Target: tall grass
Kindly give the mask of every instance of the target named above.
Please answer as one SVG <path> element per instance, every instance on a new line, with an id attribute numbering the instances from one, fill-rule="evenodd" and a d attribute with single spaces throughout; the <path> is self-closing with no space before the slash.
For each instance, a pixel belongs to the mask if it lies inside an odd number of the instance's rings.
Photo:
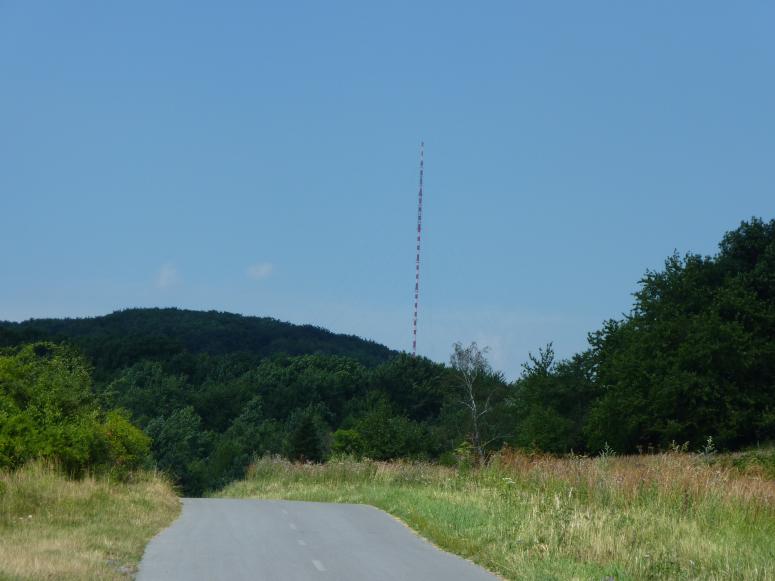
<path id="1" fill-rule="evenodd" d="M 508 579 L 775 579 L 775 482 L 760 474 L 743 472 L 732 465 L 681 452 L 647 456 L 587 458 L 583 457 L 559 458 L 503 452 L 481 469 L 457 469 L 425 463 L 394 462 L 388 463 L 339 459 L 323 465 L 300 465 L 274 458 L 259 459 L 250 469 L 245 480 L 226 487 L 220 496 L 298 499 L 372 504 L 398 517 L 443 548 L 469 558 Z"/>
<path id="2" fill-rule="evenodd" d="M 106 477 L 87 477 L 77 480 L 68 479 L 53 465 L 38 461 L 14 471 L 0 471 L 0 579 L 125 579 L 133 575 L 146 544 L 157 531 L 171 523 L 179 511 L 179 502 L 167 479 L 153 473 L 135 473 L 125 482 L 116 482 Z"/>

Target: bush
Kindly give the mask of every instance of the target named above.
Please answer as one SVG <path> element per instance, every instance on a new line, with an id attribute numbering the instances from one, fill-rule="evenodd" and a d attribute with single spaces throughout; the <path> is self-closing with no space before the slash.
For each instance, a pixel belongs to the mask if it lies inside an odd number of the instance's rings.
<path id="1" fill-rule="evenodd" d="M 102 427 L 102 432 L 106 442 L 108 455 L 107 462 L 112 465 L 117 473 L 124 474 L 145 464 L 150 458 L 150 449 L 151 441 L 148 436 L 130 422 L 128 412 L 121 410 L 113 410 L 107 414 Z"/>
<path id="2" fill-rule="evenodd" d="M 363 442 L 362 447 L 362 453 L 371 459 L 384 460 L 402 457 L 416 457 L 425 455 L 427 448 L 428 436 L 423 425 L 400 415 L 395 415 L 388 401 L 384 400 L 376 400 L 368 411 L 355 422 L 355 430 L 360 436 Z"/>
<path id="3" fill-rule="evenodd" d="M 112 412 L 105 415 L 100 409 L 92 392 L 90 369 L 81 356 L 71 348 L 50 343 L 35 343 L 0 353 L 0 467 L 15 468 L 34 458 L 43 458 L 58 462 L 67 473 L 77 475 L 92 469 L 110 469 L 115 466 L 127 470 L 137 467 L 148 458 L 149 440 L 133 426 L 122 412 Z"/>
<path id="4" fill-rule="evenodd" d="M 341 455 L 347 455 L 359 457 L 363 455 L 365 448 L 365 443 L 363 438 L 357 430 L 351 429 L 338 429 L 333 433 L 332 452 Z"/>

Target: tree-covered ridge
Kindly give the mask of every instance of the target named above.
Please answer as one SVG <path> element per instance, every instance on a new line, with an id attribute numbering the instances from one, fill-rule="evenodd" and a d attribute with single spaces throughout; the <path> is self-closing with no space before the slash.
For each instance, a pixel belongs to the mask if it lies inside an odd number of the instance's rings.
<path id="1" fill-rule="evenodd" d="M 0 346 L 40 340 L 65 341 L 75 345 L 92 360 L 98 372 L 116 370 L 146 358 L 166 359 L 181 353 L 220 355 L 239 352 L 249 354 L 259 359 L 280 353 L 288 355 L 315 354 L 342 355 L 351 357 L 367 365 L 375 365 L 390 359 L 395 353 L 383 345 L 351 335 L 338 334 L 310 325 L 295 325 L 267 317 L 254 317 L 215 311 L 204 312 L 171 308 L 147 308 L 143 309 L 128 309 L 97 317 L 70 319 L 33 319 L 19 323 L 0 322 Z"/>

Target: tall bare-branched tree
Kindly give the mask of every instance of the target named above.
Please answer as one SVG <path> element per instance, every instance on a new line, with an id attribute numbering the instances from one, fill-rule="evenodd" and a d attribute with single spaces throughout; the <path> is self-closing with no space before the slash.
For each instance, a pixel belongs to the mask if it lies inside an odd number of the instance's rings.
<path id="1" fill-rule="evenodd" d="M 492 369 L 486 357 L 488 347 L 480 348 L 475 341 L 465 348 L 459 341 L 453 345 L 453 352 L 450 358 L 450 365 L 456 373 L 458 386 L 461 398 L 460 403 L 467 409 L 471 423 L 470 442 L 481 464 L 485 458 L 485 449 L 489 441 L 484 440 L 483 432 L 485 416 L 492 411 L 493 397 L 498 386 L 490 380 L 493 374 Z"/>

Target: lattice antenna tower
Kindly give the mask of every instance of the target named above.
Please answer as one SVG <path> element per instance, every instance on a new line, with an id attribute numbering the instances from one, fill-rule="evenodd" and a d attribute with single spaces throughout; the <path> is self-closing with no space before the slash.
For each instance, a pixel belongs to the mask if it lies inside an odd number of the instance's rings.
<path id="1" fill-rule="evenodd" d="M 412 354 L 416 357 L 417 349 L 417 331 L 418 313 L 420 280 L 420 264 L 421 248 L 422 226 L 423 202 L 423 185 L 424 163 L 424 142 L 421 142 L 420 153 L 419 187 L 418 200 L 417 227 L 415 274 L 414 305 L 412 327 Z"/>

